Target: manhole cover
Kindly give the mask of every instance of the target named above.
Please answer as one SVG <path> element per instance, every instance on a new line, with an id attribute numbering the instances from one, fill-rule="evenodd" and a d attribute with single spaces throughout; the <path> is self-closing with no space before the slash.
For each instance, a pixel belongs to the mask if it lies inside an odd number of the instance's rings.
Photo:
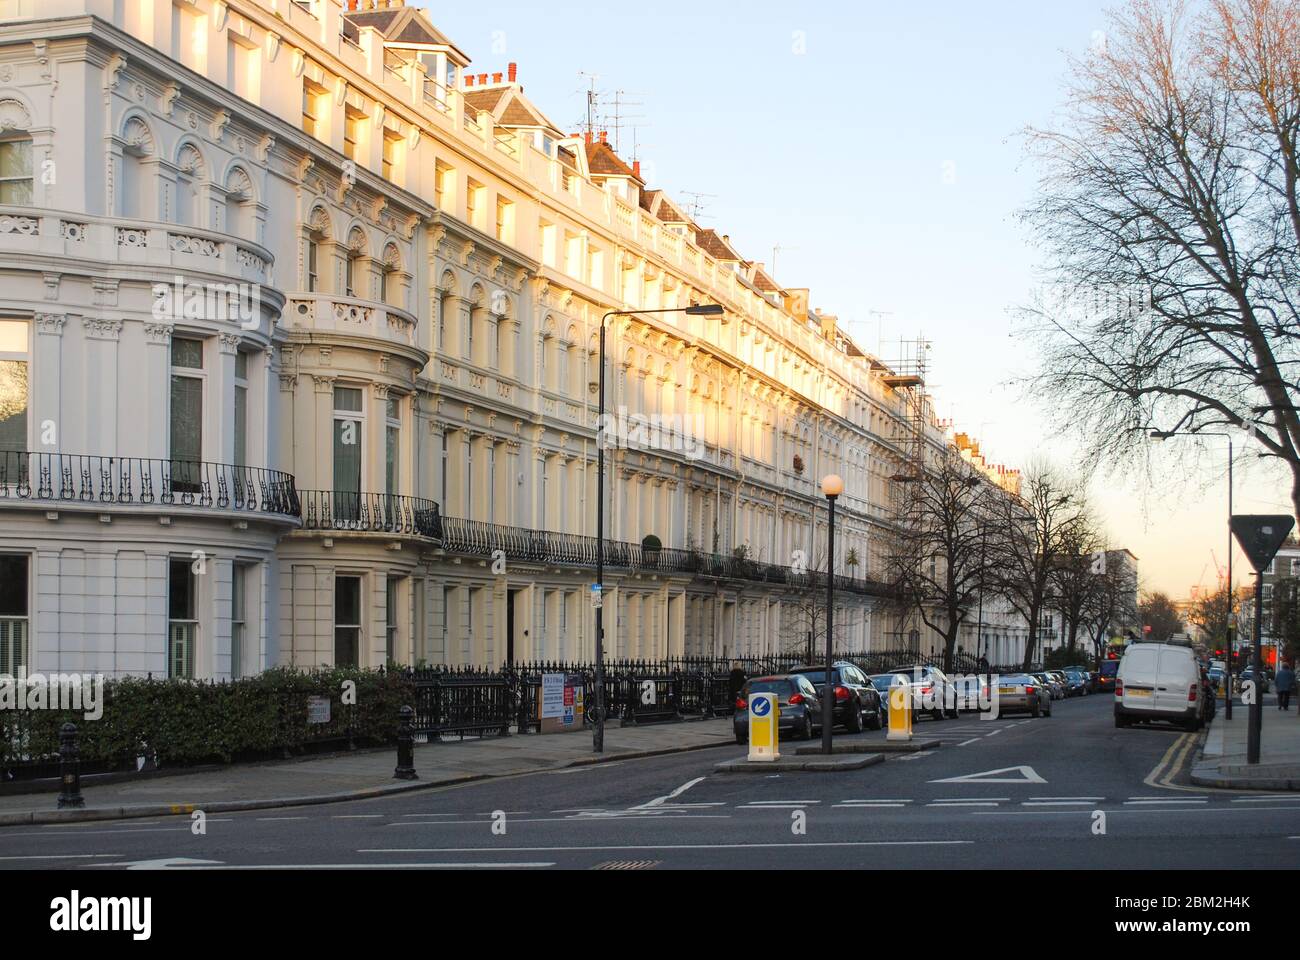
<path id="1" fill-rule="evenodd" d="M 654 860 L 615 860 L 599 863 L 592 867 L 593 870 L 632 870 L 651 869 L 659 865 L 662 861 Z"/>

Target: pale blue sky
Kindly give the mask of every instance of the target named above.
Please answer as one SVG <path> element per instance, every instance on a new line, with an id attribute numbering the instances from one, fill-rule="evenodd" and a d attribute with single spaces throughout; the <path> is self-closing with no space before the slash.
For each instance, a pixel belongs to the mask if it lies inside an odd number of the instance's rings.
<path id="1" fill-rule="evenodd" d="M 1008 310 L 1027 301 L 1037 261 L 1014 214 L 1033 194 L 1036 176 L 1017 135 L 1026 125 L 1046 123 L 1061 100 L 1066 52 L 1082 53 L 1105 25 L 1101 0 L 830 4 L 662 2 L 652 5 L 500 1 L 489 4 L 429 5 L 434 23 L 473 59 L 474 72 L 502 71 L 515 60 L 526 94 L 562 128 L 576 130 L 585 110 L 586 71 L 605 94 L 622 89 L 642 119 L 637 139 L 647 181 L 684 201 L 686 190 L 709 194 L 700 222 L 729 235 L 745 257 L 770 264 L 779 243 L 775 274 L 782 284 L 812 288 L 812 304 L 839 316 L 864 347 L 874 352 L 883 322 L 884 360 L 897 358 L 899 338 L 923 333 L 933 341 L 931 380 L 939 414 L 980 435 L 990 457 L 1017 467 L 1043 448 L 1063 461 L 1074 454 L 1068 437 L 1046 446 L 1043 416 L 1006 384 L 1033 367 L 1032 350 L 1011 336 Z M 1115 542 L 1140 556 L 1143 582 L 1178 595 L 1214 576 L 1210 550 L 1225 559 L 1222 453 L 1207 456 L 1190 483 L 1149 496 L 1118 478 L 1098 479 L 1092 486 Z M 1285 488 L 1258 475 L 1239 483 L 1238 511 L 1279 512 L 1286 507 Z M 622 131 L 621 153 L 630 158 L 633 134 Z M 1170 463 L 1169 474 L 1182 477 L 1190 471 Z"/>

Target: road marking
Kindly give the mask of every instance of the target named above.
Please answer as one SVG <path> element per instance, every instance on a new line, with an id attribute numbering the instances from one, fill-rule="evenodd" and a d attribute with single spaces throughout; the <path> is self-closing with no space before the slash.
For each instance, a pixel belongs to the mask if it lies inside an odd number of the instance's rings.
<path id="1" fill-rule="evenodd" d="M 378 818 L 382 818 L 385 816 L 381 814 L 365 814 L 361 815 L 331 815 L 331 819 L 357 819 Z"/>
<path id="2" fill-rule="evenodd" d="M 1300 802 L 1300 796 L 1290 795 L 1292 796 L 1267 796 L 1244 798 L 1237 798 L 1232 800 L 1233 803 L 1259 803 L 1285 801 Z"/>
<path id="3" fill-rule="evenodd" d="M 976 742 L 982 738 L 976 737 L 957 744 L 957 746 L 965 746 Z"/>
<path id="4" fill-rule="evenodd" d="M 520 847 L 514 848 L 491 847 L 487 848 L 415 848 L 359 849 L 356 853 L 432 853 L 537 852 L 638 850 L 709 850 L 786 848 L 784 849 L 897 846 L 938 846 L 973 845 L 977 841 L 969 840 L 885 840 L 881 841 L 792 841 L 757 843 L 715 844 L 648 844 Z"/>
<path id="5" fill-rule="evenodd" d="M 985 735 L 985 738 L 993 736 L 999 734 L 1004 731 L 1005 728 L 999 728 L 991 731 Z"/>
<path id="6" fill-rule="evenodd" d="M 106 858 L 117 858 L 123 856 L 122 854 L 115 854 L 97 853 L 94 854 L 37 855 L 15 856 L 0 856 L 0 861 L 48 860 Z"/>
<path id="7" fill-rule="evenodd" d="M 1206 804 L 1209 798 L 1162 798 L 1160 799 L 1150 799 L 1130 800 L 1124 801 L 1124 805 L 1137 805 L 1141 806 L 1154 805 L 1179 804 Z"/>
<path id="8" fill-rule="evenodd" d="M 702 776 L 689 781 L 681 785 L 665 796 L 658 797 L 638 806 L 632 809 L 647 809 L 662 806 L 666 801 L 674 799 L 707 778 Z"/>
<path id="9" fill-rule="evenodd" d="M 914 802 L 909 798 L 905 799 L 895 798 L 869 798 L 867 799 L 847 799 L 840 802 L 844 804 L 860 804 L 883 803 L 907 803 Z"/>
<path id="10" fill-rule="evenodd" d="M 257 817 L 255 819 L 261 822 L 288 821 L 310 819 L 305 816 L 290 816 L 288 817 Z"/>
<path id="11" fill-rule="evenodd" d="M 748 802 L 755 805 L 785 805 L 794 804 L 798 805 L 817 804 L 821 802 L 820 800 L 756 800 Z"/>
<path id="12" fill-rule="evenodd" d="M 220 865 L 206 866 L 197 861 L 194 865 L 176 866 L 170 869 L 193 870 L 351 870 L 424 869 L 509 869 L 554 867 L 555 862 L 437 862 L 415 863 L 404 862 L 388 863 L 323 863 Z"/>
<path id="13" fill-rule="evenodd" d="M 1026 801 L 1022 802 L 1022 806 L 1094 806 L 1094 801 L 1078 800 L 1042 800 L 1040 801 Z"/>
<path id="14" fill-rule="evenodd" d="M 452 813 L 411 813 L 402 815 L 405 817 L 446 817 L 459 816 L 462 814 Z"/>
<path id="15" fill-rule="evenodd" d="M 889 808 L 904 808 L 907 804 L 900 802 L 880 802 L 882 803 L 863 804 L 853 803 L 835 804 L 831 805 L 833 809 L 866 809 Z"/>
<path id="16" fill-rule="evenodd" d="M 932 798 L 931 802 L 938 803 L 953 803 L 966 802 L 974 800 L 985 801 L 1010 801 L 1011 798 L 1003 797 L 955 797 L 953 798 Z"/>
<path id="17" fill-rule="evenodd" d="M 931 783 L 1046 783 L 1047 781 L 1035 772 L 1033 768 L 1027 765 L 1020 765 L 954 777 L 932 780 Z M 1020 777 L 998 777 L 997 775 L 1013 772 L 1019 772 Z"/>
<path id="18" fill-rule="evenodd" d="M 1168 786 L 1169 777 L 1162 778 L 1167 768 L 1173 772 L 1177 772 L 1178 766 L 1170 766 L 1177 753 L 1195 741 L 1194 735 L 1187 733 L 1183 733 L 1171 744 L 1156 766 L 1143 781 L 1145 785 L 1153 787 Z"/>
<path id="19" fill-rule="evenodd" d="M 583 807 L 584 808 L 567 808 L 550 810 L 549 813 L 589 813 L 604 812 L 606 808 Z"/>
<path id="20" fill-rule="evenodd" d="M 981 801 L 949 801 L 951 802 L 933 803 L 927 803 L 928 807 L 946 808 L 980 806 L 990 806 L 995 807 L 999 805 L 997 801 L 991 801 L 987 802 Z"/>
<path id="21" fill-rule="evenodd" d="M 1078 796 L 1034 797 L 1027 798 L 1033 801 L 1100 801 L 1106 799 L 1104 796 L 1088 796 L 1076 795 Z"/>

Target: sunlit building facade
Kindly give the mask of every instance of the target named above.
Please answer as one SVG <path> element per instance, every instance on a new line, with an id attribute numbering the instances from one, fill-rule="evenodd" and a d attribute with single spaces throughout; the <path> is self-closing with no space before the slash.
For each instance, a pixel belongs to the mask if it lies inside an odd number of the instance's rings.
<path id="1" fill-rule="evenodd" d="M 909 416 L 910 394 L 797 289 L 787 288 L 643 179 L 596 131 L 567 134 L 525 97 L 513 63 L 484 73 L 418 9 L 310 0 L 2 0 L 0 13 L 0 379 L 0 667 L 229 678 L 279 665 L 465 663 L 592 658 L 598 426 L 608 440 L 605 623 L 611 657 L 762 655 L 801 647 L 818 620 L 801 571 L 825 569 L 826 473 L 845 477 L 837 510 L 838 644 L 853 651 L 921 643 L 889 608 L 883 584 L 897 512 L 896 474 L 912 428 L 929 444 L 949 443 L 933 415 Z M 598 330 L 610 311 L 606 368 L 608 421 L 598 425 Z M 721 304 L 722 317 L 675 313 L 692 304 Z"/>

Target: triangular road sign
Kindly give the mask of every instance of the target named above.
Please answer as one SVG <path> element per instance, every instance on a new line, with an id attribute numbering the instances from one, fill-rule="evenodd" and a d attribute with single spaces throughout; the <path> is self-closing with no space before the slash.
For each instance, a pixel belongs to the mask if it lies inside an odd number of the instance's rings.
<path id="1" fill-rule="evenodd" d="M 1036 773 L 1031 766 L 1021 765 L 954 777 L 929 781 L 933 783 L 1031 783 L 1040 784 L 1048 782 Z M 1000 777 L 999 775 L 1016 773 L 1016 776 Z"/>
<path id="2" fill-rule="evenodd" d="M 1230 522 L 1232 532 L 1257 573 L 1267 568 L 1289 535 L 1294 525 L 1294 518 L 1289 515 L 1233 515 Z"/>

